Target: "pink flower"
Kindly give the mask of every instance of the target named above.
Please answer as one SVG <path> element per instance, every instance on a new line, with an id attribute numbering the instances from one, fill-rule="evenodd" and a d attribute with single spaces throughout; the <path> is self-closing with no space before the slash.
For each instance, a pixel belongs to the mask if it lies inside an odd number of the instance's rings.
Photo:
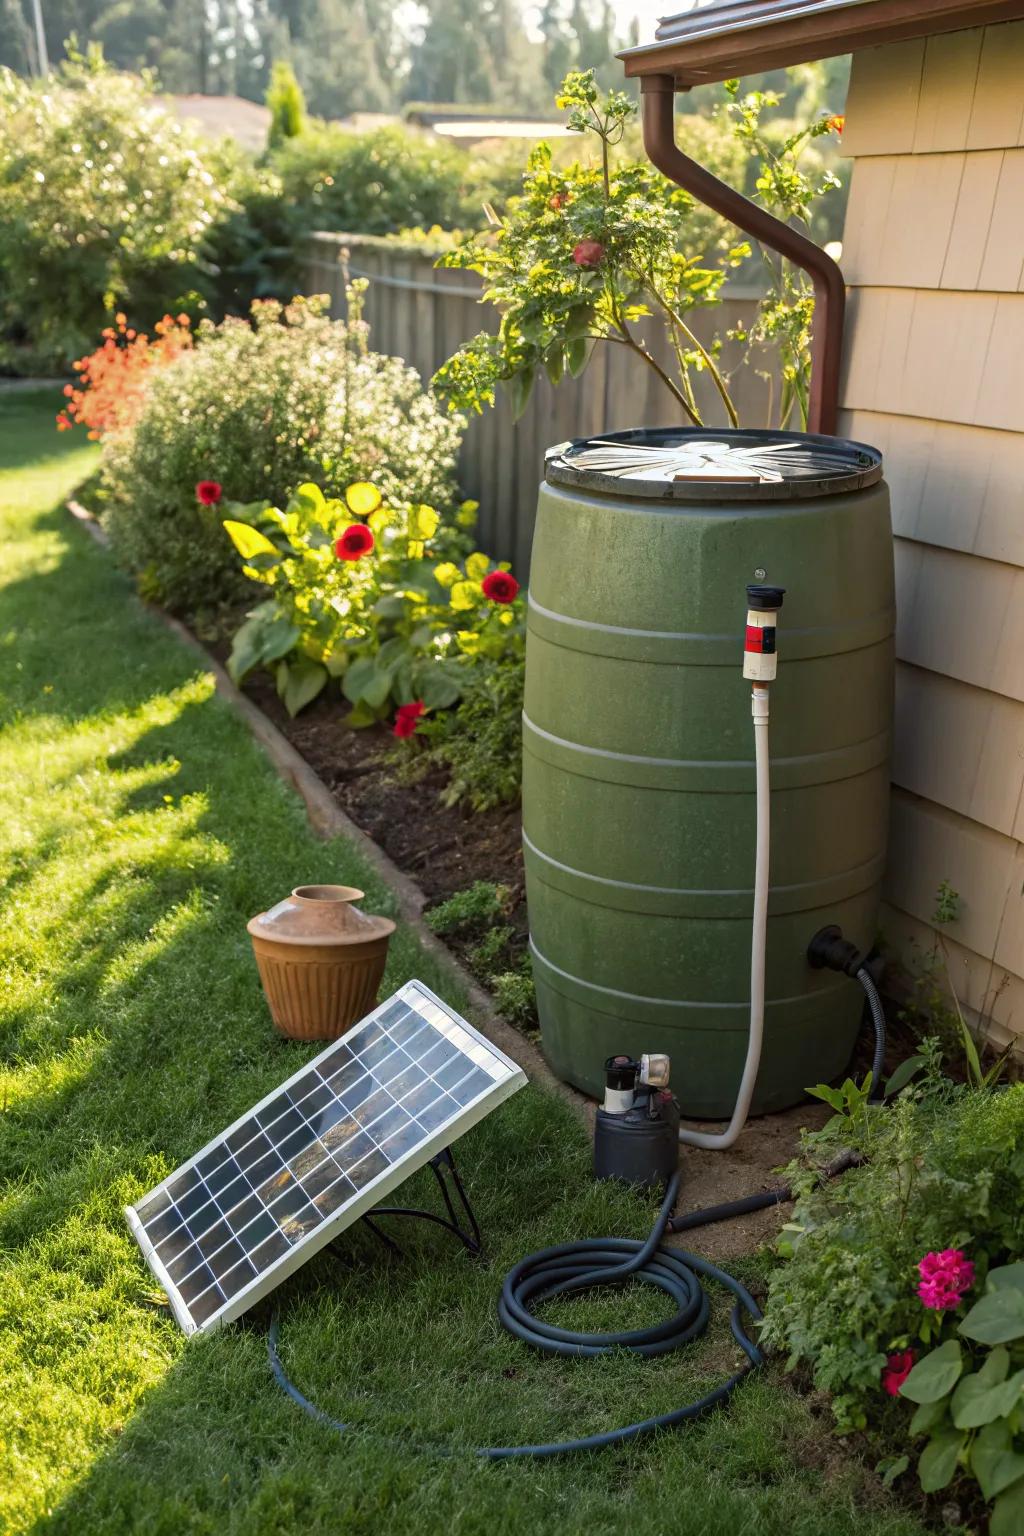
<path id="1" fill-rule="evenodd" d="M 908 1350 L 902 1352 L 894 1353 L 887 1356 L 886 1365 L 882 1372 L 881 1383 L 885 1391 L 891 1396 L 897 1396 L 901 1387 L 909 1375 L 915 1361 L 914 1351 Z"/>
<path id="2" fill-rule="evenodd" d="M 918 1269 L 921 1279 L 917 1289 L 917 1296 L 925 1307 L 938 1311 L 955 1309 L 974 1282 L 974 1264 L 957 1248 L 927 1253 L 918 1263 Z"/>
<path id="3" fill-rule="evenodd" d="M 586 239 L 577 243 L 573 251 L 573 261 L 578 267 L 593 268 L 599 266 L 605 255 L 605 247 L 601 242 L 590 239 Z"/>

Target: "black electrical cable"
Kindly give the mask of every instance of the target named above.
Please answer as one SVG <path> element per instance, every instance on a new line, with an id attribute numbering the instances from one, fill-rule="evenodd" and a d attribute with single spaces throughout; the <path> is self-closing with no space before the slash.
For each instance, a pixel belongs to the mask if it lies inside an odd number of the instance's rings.
<path id="1" fill-rule="evenodd" d="M 746 1374 L 765 1360 L 762 1351 L 743 1329 L 744 1314 L 752 1323 L 761 1320 L 760 1308 L 745 1287 L 717 1266 L 690 1253 L 661 1246 L 681 1185 L 678 1171 L 668 1185 L 663 1205 L 645 1242 L 605 1237 L 552 1247 L 526 1257 L 505 1276 L 498 1309 L 502 1324 L 516 1337 L 541 1352 L 574 1357 L 593 1357 L 624 1349 L 645 1356 L 664 1354 L 698 1337 L 706 1327 L 710 1309 L 699 1276 L 718 1281 L 736 1297 L 730 1320 L 732 1333 L 748 1362 L 711 1392 L 679 1408 L 618 1429 L 568 1441 L 517 1446 L 475 1448 L 474 1455 L 492 1461 L 525 1457 L 542 1458 L 578 1451 L 608 1448 L 692 1420 L 727 1399 Z M 677 1304 L 673 1317 L 650 1328 L 607 1333 L 582 1333 L 542 1323 L 532 1309 L 545 1300 L 635 1280 L 660 1288 Z M 296 1404 L 317 1421 L 343 1434 L 351 1427 L 327 1414 L 302 1394 L 286 1375 L 278 1353 L 279 1319 L 273 1317 L 268 1338 L 269 1364 L 279 1385 Z"/>

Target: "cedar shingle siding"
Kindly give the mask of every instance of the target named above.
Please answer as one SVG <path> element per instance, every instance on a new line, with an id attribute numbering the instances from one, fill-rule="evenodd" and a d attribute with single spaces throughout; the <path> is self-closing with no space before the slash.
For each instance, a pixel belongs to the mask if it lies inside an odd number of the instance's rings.
<path id="1" fill-rule="evenodd" d="M 850 293 L 840 431 L 883 449 L 893 500 L 899 614 L 892 840 L 884 931 L 895 948 L 913 936 L 927 943 L 936 886 L 947 878 L 961 895 L 961 918 L 947 931 L 958 991 L 973 1011 L 994 1011 L 996 1040 L 1024 1034 L 1024 21 L 863 50 L 854 57 L 843 149 L 855 159 L 842 262 Z"/>

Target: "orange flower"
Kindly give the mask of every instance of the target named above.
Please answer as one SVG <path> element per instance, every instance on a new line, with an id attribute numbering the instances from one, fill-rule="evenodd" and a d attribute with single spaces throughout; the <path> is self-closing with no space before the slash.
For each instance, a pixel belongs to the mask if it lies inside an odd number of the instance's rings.
<path id="1" fill-rule="evenodd" d="M 841 137 L 845 126 L 845 115 L 840 114 L 831 116 L 826 119 L 826 128 Z"/>

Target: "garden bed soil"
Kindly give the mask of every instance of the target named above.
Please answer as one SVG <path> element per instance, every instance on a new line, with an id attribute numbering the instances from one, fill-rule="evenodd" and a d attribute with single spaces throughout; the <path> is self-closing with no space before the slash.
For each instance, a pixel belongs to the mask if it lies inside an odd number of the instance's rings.
<path id="1" fill-rule="evenodd" d="M 518 804 L 479 812 L 465 805 L 446 807 L 441 800 L 447 775 L 435 767 L 413 782 L 404 782 L 403 760 L 416 754 L 417 742 L 398 743 L 387 726 L 354 729 L 346 725 L 336 696 L 320 698 L 294 719 L 287 714 L 267 674 L 253 674 L 242 689 L 303 756 L 347 815 L 381 847 L 394 863 L 413 877 L 431 906 L 481 880 L 509 888 L 508 920 L 515 933 L 511 948 L 515 959 L 526 952 L 527 931 L 520 814 Z M 468 947 L 447 936 L 445 941 L 465 960 Z M 229 647 L 213 647 L 222 661 Z"/>

